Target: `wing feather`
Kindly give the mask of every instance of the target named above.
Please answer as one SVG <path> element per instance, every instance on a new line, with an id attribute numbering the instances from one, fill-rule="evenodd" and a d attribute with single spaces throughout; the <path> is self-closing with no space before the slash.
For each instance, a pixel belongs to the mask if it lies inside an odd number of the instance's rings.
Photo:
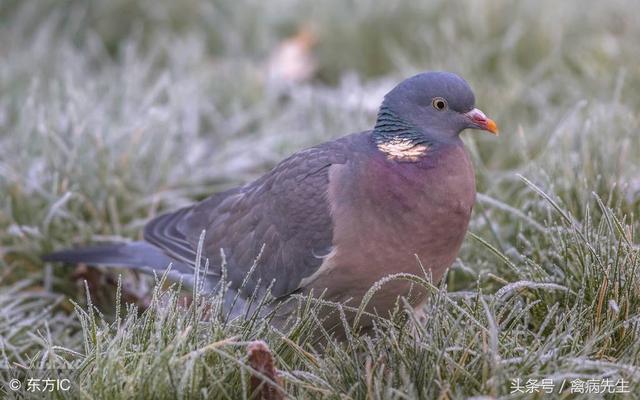
<path id="1" fill-rule="evenodd" d="M 225 254 L 227 272 L 233 288 L 251 294 L 258 285 L 265 287 L 275 280 L 271 293 L 277 297 L 288 294 L 298 289 L 302 280 L 315 272 L 323 261 L 316 255 L 328 253 L 332 247 L 333 227 L 330 204 L 327 197 L 330 165 L 344 164 L 365 133 L 349 136 L 298 152 L 281 162 L 271 171 L 252 183 L 214 195 L 191 207 L 184 208 L 172 213 L 162 215 L 151 221 L 145 228 L 144 236 L 146 240 L 159 247 L 173 257 L 193 263 L 198 242 L 202 230 L 206 230 L 203 254 L 210 259 L 210 273 L 221 274 L 221 249 Z M 244 288 L 239 287 L 255 262 L 257 267 Z"/>

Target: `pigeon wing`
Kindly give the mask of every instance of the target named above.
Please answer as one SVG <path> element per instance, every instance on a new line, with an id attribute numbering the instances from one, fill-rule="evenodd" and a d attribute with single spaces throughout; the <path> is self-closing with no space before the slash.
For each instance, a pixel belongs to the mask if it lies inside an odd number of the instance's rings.
<path id="1" fill-rule="evenodd" d="M 149 222 L 144 231 L 145 240 L 159 247 L 175 258 L 193 264 L 201 232 L 206 231 L 202 254 L 210 260 L 210 273 L 221 275 L 221 266 L 224 262 L 231 285 L 246 295 L 257 289 L 263 289 L 272 284 L 272 294 L 277 297 L 287 295 L 298 289 L 303 279 L 313 274 L 322 265 L 323 259 L 332 249 L 333 225 L 328 195 L 330 165 L 346 163 L 353 146 L 360 135 L 356 134 L 298 152 L 281 162 L 272 170 L 257 180 L 246 185 L 216 194 L 193 206 L 160 216 Z M 255 269 L 247 276 L 255 263 Z"/>

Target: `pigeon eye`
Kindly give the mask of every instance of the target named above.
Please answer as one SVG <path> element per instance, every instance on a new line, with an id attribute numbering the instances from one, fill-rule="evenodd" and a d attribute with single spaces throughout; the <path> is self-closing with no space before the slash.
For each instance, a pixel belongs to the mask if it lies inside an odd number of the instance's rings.
<path id="1" fill-rule="evenodd" d="M 440 111 L 445 109 L 447 107 L 447 103 L 445 99 L 438 97 L 437 97 L 433 99 L 432 104 L 435 109 Z"/>

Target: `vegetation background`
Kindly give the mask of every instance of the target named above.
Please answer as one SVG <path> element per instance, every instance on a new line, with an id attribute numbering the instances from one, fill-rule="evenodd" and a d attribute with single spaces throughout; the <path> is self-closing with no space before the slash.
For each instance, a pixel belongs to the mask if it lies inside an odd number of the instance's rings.
<path id="1" fill-rule="evenodd" d="M 26 368 L 70 368 L 74 390 L 49 394 L 56 398 L 250 398 L 246 342 L 263 338 L 272 349 L 286 395 L 291 398 L 378 399 L 439 398 L 594 398 L 603 394 L 570 394 L 571 380 L 626 380 L 630 393 L 604 396 L 640 398 L 640 221 L 640 3 L 636 1 L 519 1 L 485 0 L 383 1 L 169 1 L 4 0 L 0 2 L 0 367 L 1 379 Z M 458 260 L 440 287 L 421 280 L 432 292 L 421 320 L 399 318 L 383 322 L 373 337 L 350 337 L 346 343 L 329 342 L 321 354 L 311 349 L 307 333 L 314 329 L 314 311 L 301 313 L 296 329 L 285 335 L 276 331 L 264 320 L 250 316 L 245 322 L 224 321 L 213 298 L 190 303 L 174 288 L 135 277 L 43 265 L 38 256 L 46 251 L 93 240 L 135 239 L 148 217 L 255 178 L 295 150 L 372 126 L 381 96 L 397 82 L 421 70 L 449 70 L 464 76 L 475 90 L 479 106 L 500 123 L 500 138 L 469 131 L 463 135 L 476 165 L 479 195 L 469 234 Z M 553 379 L 555 394 L 513 393 L 514 381 Z M 219 317 L 207 322 L 198 321 L 204 312 Z M 16 395 L 3 385 L 0 397 Z M 84 279 L 92 297 L 87 301 Z"/>

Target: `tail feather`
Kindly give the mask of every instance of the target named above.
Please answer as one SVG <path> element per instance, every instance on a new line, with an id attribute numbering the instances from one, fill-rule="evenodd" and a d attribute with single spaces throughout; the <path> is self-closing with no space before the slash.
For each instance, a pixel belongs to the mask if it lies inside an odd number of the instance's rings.
<path id="1" fill-rule="evenodd" d="M 153 273 L 153 271 L 164 272 L 171 265 L 169 277 L 175 279 L 182 277 L 189 279 L 193 274 L 195 268 L 183 262 L 175 260 L 156 247 L 146 242 L 140 241 L 138 242 L 108 244 L 63 250 L 47 254 L 42 257 L 43 261 L 54 262 L 60 262 L 72 264 L 80 263 L 103 266 L 132 268 L 148 273 Z"/>
<path id="2" fill-rule="evenodd" d="M 73 263 L 83 263 L 97 265 L 106 265 L 139 268 L 147 267 L 156 268 L 165 268 L 170 263 L 175 263 L 175 261 L 167 256 L 159 249 L 145 242 L 134 242 L 130 243 L 120 243 L 91 246 L 74 249 L 67 249 L 47 254 L 42 257 L 43 261 Z"/>
<path id="3" fill-rule="evenodd" d="M 59 262 L 71 264 L 82 263 L 96 266 L 119 267 L 131 268 L 150 274 L 154 272 L 161 274 L 165 272 L 171 263 L 171 268 L 168 274 L 169 279 L 177 281 L 181 280 L 185 286 L 193 287 L 194 281 L 194 267 L 182 261 L 176 260 L 166 254 L 159 248 L 147 242 L 139 241 L 138 242 L 107 244 L 58 251 L 41 256 L 43 261 L 52 262 Z M 232 318 L 243 316 L 254 311 L 259 303 L 259 300 L 249 301 L 241 296 L 237 296 L 236 289 L 228 288 L 224 295 L 224 308 Z M 216 293 L 220 288 L 220 276 L 210 273 L 200 277 L 199 286 L 204 294 Z M 263 312 L 271 310 L 267 307 Z"/>

